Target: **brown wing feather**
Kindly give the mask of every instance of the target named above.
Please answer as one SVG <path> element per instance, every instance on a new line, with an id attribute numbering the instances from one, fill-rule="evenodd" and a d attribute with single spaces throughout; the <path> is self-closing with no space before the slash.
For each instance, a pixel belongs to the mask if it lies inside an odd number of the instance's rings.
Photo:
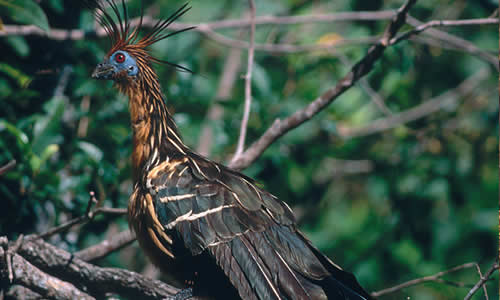
<path id="1" fill-rule="evenodd" d="M 340 274 L 346 273 L 326 260 L 297 230 L 292 213 L 288 206 L 270 194 L 257 187 L 252 180 L 234 171 L 193 155 L 188 158 L 172 160 L 161 168 L 150 171 L 146 185 L 147 191 L 153 196 L 156 215 L 164 230 L 174 241 L 170 249 L 176 257 L 185 255 L 186 249 L 192 255 L 197 256 L 207 252 L 244 299 L 325 299 L 331 295 L 346 299 L 364 299 L 368 298 L 356 282 L 343 282 L 333 279 L 333 294 L 325 284 L 331 284 L 332 270 Z"/>

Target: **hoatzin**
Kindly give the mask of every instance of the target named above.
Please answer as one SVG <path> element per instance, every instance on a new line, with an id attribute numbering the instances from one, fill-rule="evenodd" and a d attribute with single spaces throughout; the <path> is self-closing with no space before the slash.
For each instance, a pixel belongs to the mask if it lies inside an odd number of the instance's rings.
<path id="1" fill-rule="evenodd" d="M 183 67 L 153 57 L 147 48 L 156 42 L 183 31 L 166 33 L 167 27 L 189 9 L 186 4 L 167 19 L 161 20 L 140 38 L 142 15 L 137 26 L 133 30 L 130 24 L 125 3 L 118 5 L 112 0 L 85 0 L 92 6 L 99 21 L 110 37 L 112 46 L 102 63 L 97 65 L 91 77 L 113 80 L 116 87 L 129 98 L 129 107 L 133 132 L 133 152 L 132 157 L 134 185 L 128 208 L 129 224 L 135 232 L 140 245 L 152 262 L 162 270 L 181 279 L 194 282 L 188 294 L 220 299 L 369 299 L 370 297 L 357 282 L 353 275 L 344 271 L 316 249 L 298 229 L 291 209 L 283 202 L 256 185 L 253 180 L 238 172 L 196 154 L 183 143 L 172 117 L 167 109 L 153 63 L 165 63 L 178 67 Z"/>

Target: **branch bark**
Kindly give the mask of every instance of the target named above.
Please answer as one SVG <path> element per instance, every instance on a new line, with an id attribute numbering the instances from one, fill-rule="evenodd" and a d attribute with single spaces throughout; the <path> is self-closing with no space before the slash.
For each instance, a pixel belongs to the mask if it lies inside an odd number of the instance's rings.
<path id="1" fill-rule="evenodd" d="M 234 155 L 233 160 L 237 160 L 240 155 L 242 154 L 244 149 L 249 118 L 251 107 L 252 98 L 251 85 L 252 72 L 254 60 L 255 28 L 255 17 L 256 11 L 255 4 L 253 0 L 248 0 L 250 9 L 250 17 L 251 21 L 250 30 L 250 46 L 248 50 L 247 65 L 247 71 L 245 77 L 245 93 L 244 110 L 240 129 L 240 133 L 236 150 Z"/>
<path id="2" fill-rule="evenodd" d="M 52 299 L 96 299 L 83 292 L 70 283 L 61 280 L 56 277 L 47 274 L 30 263 L 18 254 L 14 254 L 11 259 L 14 272 L 14 279 L 12 283 L 21 285 L 38 294 L 45 298 Z M 0 248 L 0 261 L 6 261 L 6 253 L 3 248 Z M 2 274 L 1 278 L 6 278 L 7 269 L 2 267 L 0 271 Z"/>
<path id="3" fill-rule="evenodd" d="M 480 288 L 484 286 L 487 281 L 495 271 L 499 269 L 499 264 L 497 259 L 492 265 L 485 274 L 484 276 L 481 276 L 481 278 L 467 294 L 464 298 L 464 300 L 469 300 Z"/>
<path id="4" fill-rule="evenodd" d="M 102 298 L 107 294 L 112 294 L 125 295 L 132 299 L 154 299 L 172 297 L 180 290 L 160 281 L 147 278 L 137 273 L 122 269 L 110 268 L 103 268 L 85 262 L 64 250 L 60 249 L 41 240 L 30 241 L 29 236 L 15 255 L 14 270 L 15 277 L 14 282 L 22 285 L 38 293 L 48 293 L 48 289 L 38 289 L 33 284 L 37 282 L 41 276 L 55 276 L 59 278 L 63 278 L 77 289 L 95 298 Z M 42 272 L 40 273 L 29 271 L 20 272 L 30 267 L 31 264 Z M 6 271 L 6 267 L 4 263 L 0 269 L 3 275 Z M 5 255 L 0 255 L 3 260 Z"/>
<path id="5" fill-rule="evenodd" d="M 441 277 L 454 272 L 465 269 L 470 268 L 477 267 L 478 265 L 475 261 L 470 263 L 466 263 L 452 268 L 444 271 L 439 272 L 433 275 L 423 277 L 411 280 L 395 286 L 371 293 L 371 296 L 376 297 L 396 292 L 405 288 L 424 283 L 433 281 L 437 281 L 441 282 Z"/>
<path id="6" fill-rule="evenodd" d="M 288 25 L 310 23 L 328 22 L 349 21 L 370 21 L 390 19 L 394 14 L 394 10 L 386 10 L 384 11 L 375 11 L 344 12 L 328 14 L 318 14 L 302 16 L 260 16 L 255 19 L 255 25 Z M 86 37 L 106 37 L 106 32 L 102 27 L 93 32 L 87 32 L 78 29 L 70 30 L 51 28 L 50 32 L 46 32 L 39 28 L 33 25 L 14 25 L 4 24 L 0 32 L 0 36 L 18 35 L 25 36 L 30 35 L 45 36 L 51 39 L 58 40 L 80 40 Z M 227 28 L 232 28 L 247 27 L 251 22 L 249 17 L 244 19 L 237 19 L 217 21 L 197 24 L 191 23 L 176 22 L 169 25 L 168 29 L 175 31 L 185 29 L 192 26 L 209 28 L 213 30 Z M 142 25 L 146 27 L 152 27 L 159 21 L 149 16 L 144 16 Z M 134 26 L 139 23 L 139 18 L 131 19 L 131 25 Z"/>
<path id="7" fill-rule="evenodd" d="M 452 47 L 453 49 L 465 52 L 487 62 L 494 67 L 498 72 L 499 68 L 499 62 L 496 56 L 491 54 L 486 51 L 479 48 L 472 43 L 464 39 L 457 36 L 441 30 L 434 28 L 429 28 L 423 32 L 423 37 L 427 36 L 430 38 L 437 40 L 438 44 L 433 46 L 442 47 L 444 43 Z M 407 22 L 412 26 L 416 27 L 420 26 L 424 23 L 415 18 L 408 14 Z M 419 38 L 414 40 L 419 41 Z"/>
<path id="8" fill-rule="evenodd" d="M 75 252 L 74 255 L 84 261 L 90 262 L 104 257 L 111 253 L 120 249 L 130 244 L 136 240 L 135 236 L 132 231 L 127 229 L 113 236 L 109 239 L 104 240 L 99 243 L 82 250 Z"/>

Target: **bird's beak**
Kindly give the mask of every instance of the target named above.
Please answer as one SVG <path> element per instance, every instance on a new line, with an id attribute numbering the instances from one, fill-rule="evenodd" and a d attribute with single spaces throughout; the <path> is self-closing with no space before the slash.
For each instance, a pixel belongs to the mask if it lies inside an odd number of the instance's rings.
<path id="1" fill-rule="evenodd" d="M 116 67 L 106 62 L 105 62 L 98 64 L 92 74 L 92 78 L 99 79 L 111 79 L 114 73 L 115 75 L 116 71 Z"/>

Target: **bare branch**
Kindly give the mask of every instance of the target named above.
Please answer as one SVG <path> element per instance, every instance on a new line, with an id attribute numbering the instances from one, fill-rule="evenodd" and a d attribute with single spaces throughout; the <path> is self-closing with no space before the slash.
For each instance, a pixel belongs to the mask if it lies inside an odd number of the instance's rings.
<path id="1" fill-rule="evenodd" d="M 97 202 L 95 195 L 91 190 L 89 200 L 85 214 L 58 226 L 54 227 L 47 231 L 34 237 L 36 239 L 43 239 L 60 232 L 65 230 L 77 224 L 85 223 L 91 220 L 96 216 L 100 214 L 123 215 L 127 213 L 127 209 L 115 208 L 103 207 L 99 207 L 91 211 L 92 204 Z"/>
<path id="2" fill-rule="evenodd" d="M 15 272 L 13 283 L 21 285 L 39 294 L 45 298 L 52 299 L 96 299 L 81 291 L 72 284 L 61 280 L 45 273 L 17 254 L 12 255 L 12 267 Z M 0 249 L 0 261 L 6 259 L 6 253 L 1 246 Z M 7 270 L 1 268 L 0 272 L 3 273 Z"/>
<path id="3" fill-rule="evenodd" d="M 108 239 L 104 240 L 99 243 L 74 253 L 75 256 L 85 261 L 90 262 L 104 257 L 115 251 L 116 251 L 132 243 L 135 239 L 135 235 L 130 230 L 126 230 L 114 235 Z"/>
<path id="4" fill-rule="evenodd" d="M 496 68 L 497 72 L 499 69 L 499 65 L 498 60 L 496 56 L 491 54 L 486 51 L 479 48 L 477 46 L 470 42 L 457 36 L 451 34 L 434 28 L 429 28 L 423 32 L 423 36 L 412 38 L 417 41 L 422 40 L 425 42 L 426 40 L 429 44 L 428 39 L 421 38 L 426 35 L 432 38 L 437 40 L 438 42 L 433 44 L 433 46 L 441 47 L 445 47 L 446 44 L 450 46 L 456 50 L 463 51 L 477 57 L 482 60 L 487 62 Z M 408 14 L 407 23 L 415 27 L 425 24 Z"/>
<path id="5" fill-rule="evenodd" d="M 232 161 L 229 166 L 236 169 L 243 169 L 252 163 L 256 158 L 262 154 L 265 149 L 280 137 L 292 129 L 295 128 L 310 119 L 334 101 L 343 93 L 351 87 L 362 77 L 372 70 L 374 64 L 382 55 L 388 45 L 390 40 L 404 23 L 408 11 L 416 2 L 416 0 L 408 0 L 398 11 L 389 24 L 379 42 L 371 47 L 366 55 L 357 63 L 352 68 L 349 73 L 344 76 L 335 87 L 329 89 L 307 106 L 283 120 L 277 119 L 274 122 L 258 140 L 240 156 L 238 160 Z"/>
<path id="6" fill-rule="evenodd" d="M 395 286 L 371 293 L 371 296 L 377 297 L 388 294 L 393 293 L 402 289 L 412 286 L 427 282 L 434 281 L 442 282 L 441 277 L 450 273 L 469 268 L 477 267 L 477 262 L 469 262 L 471 263 L 466 263 L 452 268 L 444 271 L 439 272 L 433 275 L 423 277 L 411 280 Z"/>
<path id="7" fill-rule="evenodd" d="M 394 10 L 385 10 L 383 11 L 368 11 L 346 12 L 342 12 L 327 14 L 319 14 L 299 16 L 260 16 L 255 18 L 255 25 L 289 25 L 313 23 L 325 23 L 351 21 L 366 21 L 387 20 L 392 18 L 395 12 Z M 252 22 L 250 18 L 246 19 L 238 20 L 226 20 L 215 22 L 207 23 L 211 29 L 215 30 L 217 29 L 228 28 L 245 27 L 251 24 Z"/>
<path id="8" fill-rule="evenodd" d="M 80 111 L 81 109 L 83 115 L 80 119 L 77 128 L 77 135 L 80 139 L 86 137 L 88 129 L 89 121 L 88 113 L 90 109 L 90 104 L 91 98 L 89 95 L 85 95 L 84 97 L 83 95 L 82 101 L 80 105 Z"/>
<path id="9" fill-rule="evenodd" d="M 68 85 L 70 76 L 73 71 L 73 68 L 69 65 L 65 65 L 62 70 L 57 84 L 53 94 L 54 97 L 65 97 L 64 93 L 67 86 Z"/>
<path id="10" fill-rule="evenodd" d="M 14 168 L 16 164 L 16 160 L 12 160 L 5 164 L 4 166 L 0 167 L 0 175 L 4 175 L 3 174 L 8 172 L 9 171 L 13 168 Z"/>
<path id="11" fill-rule="evenodd" d="M 249 116 L 250 114 L 252 98 L 251 89 L 251 82 L 254 57 L 255 31 L 255 22 L 254 22 L 256 10 L 254 0 L 248 0 L 250 9 L 250 17 L 251 21 L 250 30 L 250 46 L 248 50 L 247 67 L 247 71 L 245 77 L 245 95 L 244 110 L 240 129 L 240 133 L 236 150 L 234 155 L 233 160 L 235 160 L 240 156 L 244 149 Z"/>
<path id="12" fill-rule="evenodd" d="M 366 78 L 360 78 L 359 83 L 359 84 L 364 91 L 369 95 L 373 103 L 378 107 L 381 112 L 388 116 L 392 115 L 393 113 L 391 111 L 384 102 L 382 98 L 377 92 L 373 90 L 368 81 Z M 338 53 L 337 56 L 344 64 L 345 65 L 351 66 L 352 64 L 349 60 L 347 56 L 341 53 Z"/>
<path id="13" fill-rule="evenodd" d="M 452 107 L 461 96 L 471 94 L 481 82 L 489 76 L 489 71 L 486 69 L 482 69 L 458 85 L 455 89 L 448 91 L 437 97 L 427 101 L 415 107 L 393 115 L 389 117 L 376 120 L 365 126 L 355 128 L 351 128 L 339 125 L 338 128 L 338 133 L 344 138 L 350 138 L 364 136 L 387 130 L 432 114 L 446 107 Z"/>
<path id="14" fill-rule="evenodd" d="M 499 269 L 499 267 L 498 260 L 496 260 L 484 275 L 480 279 L 474 286 L 467 294 L 464 298 L 464 300 L 468 300 L 483 286 L 484 286 L 487 281 L 494 272 Z"/>
<path id="15" fill-rule="evenodd" d="M 253 48 L 257 51 L 264 51 L 274 53 L 295 53 L 333 49 L 348 46 L 357 45 L 372 44 L 377 41 L 377 37 L 366 37 L 351 39 L 342 39 L 333 44 L 328 45 L 324 44 L 300 45 L 263 43 L 265 44 L 255 43 Z M 212 30 L 208 27 L 201 26 L 197 27 L 197 30 L 203 33 L 212 40 L 223 45 L 234 48 L 247 49 L 251 46 L 248 42 L 229 38 Z"/>
<path id="16" fill-rule="evenodd" d="M 365 11 L 355 12 L 344 12 L 328 14 L 318 14 L 302 16 L 262 16 L 255 18 L 255 25 L 287 25 L 313 23 L 347 21 L 369 21 L 390 19 L 393 15 L 395 11 L 389 10 L 376 12 Z M 194 30 L 204 34 L 209 38 L 217 42 L 227 46 L 241 48 L 248 48 L 251 46 L 247 42 L 231 39 L 213 31 L 217 29 L 245 27 L 252 23 L 250 19 L 242 19 L 240 20 L 224 20 L 197 24 L 177 22 L 170 25 L 169 29 L 174 31 L 184 29 L 188 27 L 195 26 Z M 0 31 L 0 36 L 17 35 L 31 35 L 44 36 L 50 39 L 59 40 L 80 40 L 86 38 L 107 36 L 104 28 L 98 28 L 93 32 L 87 32 L 80 30 L 51 29 L 48 33 L 33 25 L 3 25 L 2 31 Z M 326 49 L 330 49 L 341 46 L 372 43 L 376 41 L 374 37 L 368 37 L 359 39 L 346 39 L 329 46 L 321 45 L 299 45 L 277 44 L 254 44 L 255 51 L 266 51 L 276 53 L 293 53 Z M 497 19 L 491 17 L 485 19 L 433 21 L 426 23 L 428 27 L 443 26 L 456 26 L 490 24 L 498 23 Z M 143 20 L 143 26 L 148 27 L 152 27 L 158 21 L 146 15 Z M 137 25 L 140 19 L 136 18 L 131 21 L 132 26 Z"/>
<path id="17" fill-rule="evenodd" d="M 241 54 L 242 50 L 238 48 L 231 48 L 225 60 L 225 61 L 221 77 L 218 85 L 217 92 L 211 105 L 206 115 L 206 119 L 203 124 L 198 144 L 197 152 L 204 156 L 209 157 L 214 137 L 212 127 L 214 121 L 222 119 L 224 112 L 224 107 L 218 102 L 223 102 L 229 100 L 234 83 L 241 65 Z"/>
<path id="18" fill-rule="evenodd" d="M 430 28 L 439 26 L 440 27 L 460 26 L 481 25 L 486 25 L 499 24 L 499 18 L 483 18 L 481 19 L 477 19 L 455 20 L 433 20 L 418 26 L 414 29 L 401 34 L 391 39 L 390 44 L 396 44 L 403 40 L 407 39 L 412 36 L 420 33 Z"/>
<path id="19" fill-rule="evenodd" d="M 482 286 L 483 290 L 486 300 L 489 300 L 488 292 L 487 291 L 486 284 L 483 284 Z M 476 268 L 480 278 L 481 279 L 483 278 L 483 274 L 482 274 L 480 266 L 477 263 Z"/>
<path id="20" fill-rule="evenodd" d="M 318 14 L 303 16 L 286 16 L 282 17 L 274 16 L 261 16 L 255 19 L 255 25 L 287 25 L 309 23 L 346 21 L 369 21 L 390 19 L 394 15 L 394 11 L 390 10 L 384 11 L 374 11 L 344 12 L 329 14 Z M 106 33 L 103 28 L 99 28 L 94 32 L 87 33 L 82 30 L 70 30 L 51 28 L 50 32 L 46 32 L 39 28 L 33 25 L 12 25 L 4 24 L 0 32 L 0 36 L 18 35 L 23 36 L 31 35 L 44 36 L 56 40 L 80 40 L 90 36 L 105 37 Z M 247 27 L 252 21 L 249 19 L 240 19 L 226 20 L 197 24 L 177 22 L 171 24 L 168 28 L 173 31 L 181 30 L 193 26 L 209 28 L 213 30 L 225 28 L 230 28 Z M 145 27 L 153 27 L 157 22 L 157 20 L 148 16 L 144 16 L 142 25 Z M 131 26 L 136 26 L 139 22 L 139 17 L 131 20 Z"/>
<path id="21" fill-rule="evenodd" d="M 71 254 L 63 250 L 51 245 L 40 239 L 37 240 L 27 237 L 23 243 L 16 256 L 24 258 L 20 263 L 27 261 L 47 274 L 64 278 L 78 289 L 83 290 L 90 295 L 97 298 L 103 298 L 105 294 L 111 293 L 121 295 L 127 295 L 128 298 L 135 299 L 149 299 L 170 298 L 180 290 L 160 281 L 147 278 L 137 273 L 122 269 L 110 268 L 103 268 L 85 262 Z M 36 280 L 35 274 L 28 272 L 21 274 L 24 280 Z M 45 291 L 36 289 L 29 288 L 41 294 Z M 18 280 L 17 267 L 16 269 L 14 281 Z M 1 273 L 5 272 L 4 266 L 0 265 Z"/>

